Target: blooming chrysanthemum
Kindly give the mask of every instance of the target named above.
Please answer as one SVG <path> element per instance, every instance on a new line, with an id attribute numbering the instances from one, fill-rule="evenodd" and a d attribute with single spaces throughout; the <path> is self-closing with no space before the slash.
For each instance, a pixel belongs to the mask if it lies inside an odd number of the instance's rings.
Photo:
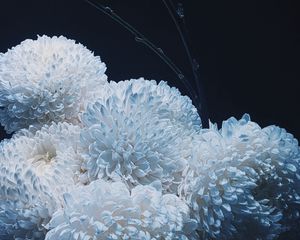
<path id="1" fill-rule="evenodd" d="M 177 91 L 170 88 L 164 83 L 157 84 L 153 81 L 140 79 L 116 83 L 112 83 L 112 93 L 88 106 L 82 118 L 84 128 L 81 135 L 81 142 L 84 149 L 83 155 L 85 162 L 86 173 L 90 181 L 99 178 L 125 181 L 130 188 L 139 184 L 145 185 L 157 180 L 161 181 L 165 190 L 172 192 L 177 192 L 177 186 L 181 179 L 181 172 L 185 168 L 188 151 L 193 135 L 200 126 L 200 118 L 189 100 L 179 95 Z"/>
<path id="2" fill-rule="evenodd" d="M 188 239 L 184 233 L 190 234 L 195 225 L 189 218 L 189 209 L 185 203 L 176 196 L 171 194 L 162 195 L 160 191 L 151 186 L 138 186 L 132 189 L 131 193 L 127 190 L 126 185 L 120 182 L 109 183 L 102 180 L 97 180 L 88 185 L 78 188 L 70 193 L 64 194 L 64 207 L 56 212 L 47 227 L 51 230 L 46 234 L 46 240 L 52 240 L 61 239 L 61 240 L 108 239 L 122 240 L 129 239 L 133 240 L 178 239 Z"/>
<path id="3" fill-rule="evenodd" d="M 179 122 L 184 125 L 188 129 L 193 129 L 198 132 L 202 126 L 200 117 L 197 111 L 190 98 L 186 96 L 182 96 L 180 92 L 177 88 L 169 86 L 166 81 L 161 81 L 157 84 L 156 80 L 145 80 L 143 77 L 138 79 L 134 79 L 117 82 L 111 81 L 110 84 L 112 91 L 121 101 L 119 106 L 125 110 L 123 111 L 129 111 L 135 108 L 140 108 L 139 111 L 141 111 L 141 106 L 127 105 L 127 101 L 129 97 L 134 98 L 141 103 L 145 104 L 149 107 L 145 111 L 153 111 L 157 113 L 161 119 L 169 119 L 175 122 Z"/>
<path id="4" fill-rule="evenodd" d="M 288 231 L 291 235 L 296 234 L 300 235 L 299 225 L 300 227 L 300 150 L 297 139 L 294 138 L 292 134 L 286 132 L 286 130 L 275 126 L 270 126 L 263 129 L 264 134 L 267 136 L 266 146 L 268 149 L 266 154 L 262 156 L 267 159 L 264 163 L 261 168 L 264 173 L 259 182 L 259 188 L 257 188 L 254 195 L 259 200 L 268 199 L 267 205 L 270 208 L 276 208 L 282 212 L 282 219 L 279 221 L 282 226 L 281 231 L 283 232 Z"/>
<path id="5" fill-rule="evenodd" d="M 21 133 L 14 136 L 11 140 L 3 141 L 0 146 L 0 239 L 43 239 L 45 232 L 44 226 L 48 223 L 54 211 L 61 206 L 62 198 L 62 194 L 72 189 L 79 180 L 78 178 L 80 170 L 81 159 L 77 153 L 77 149 L 79 138 L 79 127 L 64 123 L 52 124 L 54 125 L 44 127 L 40 130 L 34 133 L 29 130 L 25 130 Z"/>
<path id="6" fill-rule="evenodd" d="M 210 129 L 203 130 L 195 142 L 192 157 L 187 170 L 185 180 L 181 187 L 182 193 L 192 210 L 192 216 L 198 220 L 198 230 L 203 239 L 274 239 L 291 224 L 286 221 L 299 220 L 299 189 L 300 154 L 298 143 L 293 137 L 282 129 L 272 126 L 262 129 L 258 125 L 251 121 L 247 114 L 239 121 L 233 118 L 224 122 L 219 132 L 215 126 L 211 125 Z"/>
<path id="7" fill-rule="evenodd" d="M 26 40 L 17 46 L 0 55 L 0 122 L 8 133 L 33 125 L 39 125 L 48 124 L 53 121 L 57 122 L 66 121 L 72 123 L 77 123 L 79 112 L 83 110 L 85 103 L 100 91 L 101 87 L 106 83 L 107 76 L 104 74 L 106 67 L 104 63 L 84 46 L 64 37 L 54 37 L 40 36 L 35 40 Z"/>

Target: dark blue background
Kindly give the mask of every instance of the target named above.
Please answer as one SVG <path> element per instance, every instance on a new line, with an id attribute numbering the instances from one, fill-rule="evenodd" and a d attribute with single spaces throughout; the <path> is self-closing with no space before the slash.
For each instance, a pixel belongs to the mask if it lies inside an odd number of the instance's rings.
<path id="1" fill-rule="evenodd" d="M 200 65 L 201 84 L 203 91 L 202 102 L 205 107 L 202 118 L 206 126 L 208 119 L 219 124 L 224 120 L 232 116 L 239 118 L 246 112 L 250 114 L 253 120 L 264 126 L 275 124 L 285 128 L 300 139 L 299 78 L 300 34 L 297 25 L 297 12 L 296 1 L 260 1 L 219 1 L 187 0 L 183 2 L 185 9 L 185 15 L 193 52 Z M 182 92 L 186 93 L 174 74 L 156 55 L 142 45 L 134 41 L 133 36 L 120 26 L 82 0 L 32 0 L 26 1 L 10 0 L 0 2 L 0 51 L 3 52 L 27 38 L 36 38 L 36 34 L 61 35 L 77 40 L 99 55 L 108 67 L 107 74 L 111 80 L 121 80 L 131 78 L 144 77 L 149 79 L 164 80 L 168 81 L 170 85 L 178 87 Z M 176 64 L 185 71 L 187 76 L 192 80 L 190 67 L 175 27 L 161 0 L 123 0 L 99 1 L 108 5 L 156 44 L 161 47 Z M 1 139 L 5 134 L 1 129 Z"/>

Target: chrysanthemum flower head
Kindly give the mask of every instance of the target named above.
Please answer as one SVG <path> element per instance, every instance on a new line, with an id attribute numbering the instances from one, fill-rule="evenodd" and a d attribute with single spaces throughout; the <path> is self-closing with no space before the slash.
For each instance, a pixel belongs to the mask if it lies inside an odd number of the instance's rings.
<path id="1" fill-rule="evenodd" d="M 232 118 L 224 122 L 220 131 L 213 124 L 208 130 L 203 130 L 195 142 L 192 157 L 188 168 L 185 173 L 185 180 L 181 186 L 182 193 L 192 210 L 192 216 L 198 220 L 198 230 L 203 239 L 234 239 L 238 238 L 251 239 L 274 239 L 291 224 L 285 224 L 288 219 L 299 220 L 299 198 L 299 159 L 300 153 L 297 141 L 283 130 L 273 126 L 262 129 L 256 124 L 250 121 L 249 115 L 245 115 L 240 121 Z"/>
<path id="2" fill-rule="evenodd" d="M 91 184 L 76 189 L 72 192 L 64 195 L 65 200 L 64 207 L 56 212 L 47 227 L 51 230 L 46 234 L 46 240 L 53 240 L 59 239 L 63 240 L 104 239 L 113 239 L 118 240 L 129 239 L 133 240 L 178 239 L 188 239 L 183 230 L 189 229 L 193 230 L 194 223 L 189 219 L 189 208 L 176 196 L 171 194 L 163 195 L 152 186 L 138 186 L 132 189 L 131 193 L 127 190 L 126 185 L 120 182 L 109 183 L 102 180 L 95 180 Z"/>
<path id="3" fill-rule="evenodd" d="M 185 167 L 191 141 L 193 135 L 200 127 L 200 118 L 189 100 L 177 94 L 178 92 L 168 87 L 164 82 L 157 85 L 155 81 L 147 81 L 143 79 L 139 79 L 116 83 L 112 83 L 112 93 L 92 104 L 88 107 L 82 118 L 84 128 L 81 135 L 81 143 L 84 149 L 83 154 L 88 177 L 91 181 L 98 178 L 121 180 L 127 183 L 130 188 L 140 184 L 145 185 L 157 180 L 162 182 L 164 190 L 171 192 L 177 192 L 176 187 L 180 181 L 182 171 Z"/>
<path id="4" fill-rule="evenodd" d="M 0 122 L 8 133 L 33 125 L 39 125 L 48 124 L 53 121 L 58 122 L 64 121 L 72 123 L 78 123 L 78 113 L 83 110 L 86 103 L 95 95 L 100 91 L 102 86 L 107 83 L 107 78 L 104 73 L 106 69 L 105 64 L 101 62 L 100 57 L 96 56 L 82 45 L 77 43 L 62 36 L 56 37 L 39 36 L 36 40 L 26 40 L 9 50 L 5 53 L 0 55 Z"/>
<path id="5" fill-rule="evenodd" d="M 263 172 L 262 176 L 259 182 L 259 188 L 256 189 L 255 193 L 255 197 L 263 202 L 265 198 L 267 200 L 266 205 L 270 208 L 278 209 L 282 214 L 282 219 L 279 221 L 282 226 L 281 231 L 283 232 L 288 231 L 293 234 L 300 234 L 299 226 L 300 224 L 300 148 L 297 139 L 294 138 L 292 134 L 286 132 L 286 130 L 275 126 L 271 126 L 261 129 L 267 138 L 265 148 L 267 149 L 261 155 L 257 155 L 262 159 L 265 159 L 258 172 Z"/>
<path id="6" fill-rule="evenodd" d="M 169 86 L 166 81 L 161 81 L 158 83 L 154 80 L 145 80 L 144 78 L 134 79 L 117 82 L 111 81 L 110 84 L 114 94 L 121 100 L 124 101 L 119 103 L 121 108 L 127 107 L 126 111 L 133 110 L 138 107 L 140 112 L 142 110 L 142 106 L 127 105 L 126 100 L 129 100 L 129 96 L 133 100 L 135 99 L 141 103 L 143 103 L 148 107 L 143 111 L 149 111 L 156 112 L 161 119 L 169 119 L 175 122 L 179 122 L 184 125 L 188 129 L 192 129 L 198 132 L 202 128 L 201 120 L 196 108 L 192 103 L 191 99 L 187 96 L 182 96 L 180 92 L 177 88 Z"/>
<path id="7" fill-rule="evenodd" d="M 62 194 L 72 189 L 79 181 L 79 176 L 81 159 L 77 152 L 79 137 L 79 127 L 64 123 L 54 124 L 50 126 L 45 126 L 40 130 L 34 133 L 29 130 L 25 130 L 15 136 L 10 140 L 2 142 L 0 148 L 0 227 L 0 236 L 4 239 L 12 238 L 29 239 L 42 239 L 46 231 L 44 227 L 48 222 L 54 212 L 61 206 L 62 199 Z"/>

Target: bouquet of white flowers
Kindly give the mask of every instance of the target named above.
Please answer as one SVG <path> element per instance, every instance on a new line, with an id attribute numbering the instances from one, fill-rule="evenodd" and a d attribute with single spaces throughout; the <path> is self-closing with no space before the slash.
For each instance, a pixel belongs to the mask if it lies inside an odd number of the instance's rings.
<path id="1" fill-rule="evenodd" d="M 84 46 L 66 38 L 41 36 L 34 40 L 28 40 L 0 55 L 0 122 L 8 133 L 14 133 L 11 139 L 3 140 L 0 145 L 0 239 L 96 240 L 101 239 L 171 240 L 176 239 L 277 239 L 282 232 L 297 231 L 300 221 L 300 150 L 297 140 L 283 129 L 275 126 L 261 128 L 246 114 L 239 120 L 231 118 L 224 122 L 220 130 L 212 123 L 208 129 L 202 128 L 200 117 L 190 98 L 181 95 L 177 89 L 168 86 L 166 82 L 149 81 L 142 78 L 116 82 L 107 80 L 105 64 Z"/>

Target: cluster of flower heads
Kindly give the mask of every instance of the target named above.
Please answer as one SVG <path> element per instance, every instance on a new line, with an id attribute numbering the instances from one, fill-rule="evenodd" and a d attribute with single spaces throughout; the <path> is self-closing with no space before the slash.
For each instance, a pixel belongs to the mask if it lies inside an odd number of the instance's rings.
<path id="1" fill-rule="evenodd" d="M 295 230 L 292 225 L 299 222 L 300 192 L 299 184 L 300 180 L 300 151 L 297 140 L 283 129 L 275 126 L 270 126 L 262 129 L 255 123 L 250 121 L 249 115 L 245 115 L 239 121 L 234 118 L 224 121 L 221 130 L 217 129 L 215 125 L 211 125 L 209 129 L 203 129 L 194 142 L 190 162 L 183 175 L 184 179 L 179 190 L 182 197 L 186 199 L 187 204 L 191 207 L 192 215 L 199 222 L 198 230 L 205 233 L 203 239 L 276 239 L 280 233 L 289 229 Z"/>
<path id="2" fill-rule="evenodd" d="M 107 80 L 105 64 L 84 46 L 66 38 L 41 36 L 34 40 L 28 40 L 0 55 L 0 122 L 8 133 L 14 133 L 11 139 L 0 142 L 0 239 L 68 239 L 81 240 L 114 239 L 158 240 L 237 239 L 276 239 L 283 233 L 287 236 L 297 236 L 300 223 L 300 150 L 297 140 L 283 129 L 275 126 L 261 128 L 246 115 L 239 120 L 231 118 L 223 122 L 221 129 L 211 123 L 208 129 L 202 128 L 201 120 L 190 99 L 164 82 L 149 81 L 142 78 L 116 82 Z"/>

